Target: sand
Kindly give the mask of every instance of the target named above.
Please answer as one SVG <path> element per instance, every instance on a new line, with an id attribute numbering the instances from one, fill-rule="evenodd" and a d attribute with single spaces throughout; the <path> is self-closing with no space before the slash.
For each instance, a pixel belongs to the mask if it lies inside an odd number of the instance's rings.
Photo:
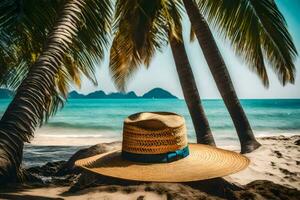
<path id="1" fill-rule="evenodd" d="M 240 172 L 229 176 L 225 178 L 231 182 L 238 183 L 244 185 L 252 181 L 257 180 L 269 180 L 275 183 L 293 187 L 300 189 L 300 146 L 295 144 L 296 140 L 300 140 L 300 135 L 296 136 L 288 137 L 281 136 L 273 137 L 267 137 L 259 138 L 258 141 L 263 145 L 259 149 L 253 152 L 245 155 L 252 160 L 248 168 Z"/>
<path id="2" fill-rule="evenodd" d="M 30 200 L 39 199 L 43 200 L 44 199 L 64 199 L 81 200 L 85 199 L 94 200 L 100 200 L 98 199 L 108 200 L 112 199 L 119 200 L 119 199 L 126 200 L 134 200 L 139 199 L 148 200 L 146 199 L 152 200 L 156 200 L 167 199 L 165 195 L 160 195 L 154 192 L 145 192 L 142 188 L 130 194 L 130 195 L 124 192 L 120 191 L 104 191 L 102 187 L 96 188 L 98 187 L 88 189 L 78 192 L 75 194 L 67 194 L 69 187 L 50 187 L 46 188 L 29 189 L 22 191 L 11 193 L 4 195 L 0 195 L 0 199 L 22 199 L 26 199 Z"/>
<path id="3" fill-rule="evenodd" d="M 46 146 L 68 146 L 72 143 L 72 146 L 89 146 L 94 145 L 97 143 L 106 143 L 113 142 L 119 139 L 120 138 L 110 137 L 108 136 L 114 136 L 117 135 L 113 133 L 108 131 L 106 132 L 102 131 L 100 134 L 98 130 L 88 130 L 88 133 L 82 134 L 82 131 L 86 131 L 74 128 L 55 128 L 55 131 L 54 129 L 50 127 L 45 126 L 41 128 L 38 128 L 33 139 L 30 143 L 31 145 Z"/>
<path id="4" fill-rule="evenodd" d="M 225 177 L 227 181 L 242 185 L 249 183 L 255 180 L 266 180 L 300 190 L 300 145 L 300 135 L 289 137 L 279 136 L 259 138 L 259 142 L 263 145 L 259 149 L 246 155 L 251 161 L 250 167 L 236 174 Z M 106 186 L 99 186 L 82 190 L 73 194 L 67 194 L 65 193 L 70 187 L 55 187 L 45 188 L 25 189 L 18 191 L 4 191 L 0 192 L 0 199 L 76 199 L 117 199 L 128 200 L 135 199 L 139 200 L 146 199 L 168 199 L 168 195 L 165 193 L 159 193 L 156 191 L 147 190 L 145 185 L 139 185 L 135 186 L 115 186 L 108 187 Z M 156 184 L 155 187 L 162 187 L 162 190 L 168 190 L 174 194 L 181 196 L 176 199 L 188 199 L 196 197 L 196 199 L 210 199 L 210 197 L 205 196 L 191 188 L 184 187 L 180 184 Z M 261 197 L 257 197 L 258 200 Z"/>

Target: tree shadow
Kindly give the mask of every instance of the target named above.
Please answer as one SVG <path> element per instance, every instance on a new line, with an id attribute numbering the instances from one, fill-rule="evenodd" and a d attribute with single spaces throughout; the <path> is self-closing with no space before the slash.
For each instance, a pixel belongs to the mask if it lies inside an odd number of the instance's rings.
<path id="1" fill-rule="evenodd" d="M 60 195 L 67 197 L 68 196 L 72 196 L 89 192 L 88 188 L 92 188 L 102 186 L 100 190 L 104 192 L 113 192 L 120 191 L 127 192 L 126 190 L 134 192 L 139 185 L 144 185 L 146 189 L 148 186 L 153 188 L 153 192 L 160 193 L 160 188 L 161 186 L 166 189 L 173 184 L 181 185 L 183 187 L 187 188 L 191 188 L 200 192 L 226 199 L 229 198 L 234 191 L 240 191 L 244 190 L 244 188 L 229 182 L 222 178 L 216 178 L 207 180 L 195 181 L 191 182 L 171 183 L 158 183 L 139 181 L 135 181 L 127 180 L 105 176 L 98 174 L 90 172 L 84 172 L 81 176 L 76 184 L 72 186 L 69 190 Z"/>
<path id="2" fill-rule="evenodd" d="M 53 197 L 47 197 L 46 194 L 36 195 L 22 194 L 22 192 L 26 192 L 26 191 L 34 189 L 45 188 L 45 185 L 39 185 L 41 184 L 36 185 L 32 184 L 33 185 L 23 184 L 9 184 L 11 185 L 7 185 L 5 188 L 1 188 L 0 193 L 0 199 L 15 200 L 63 200 L 63 198 Z"/>
<path id="3" fill-rule="evenodd" d="M 41 196 L 33 195 L 14 194 L 11 194 L 7 193 L 5 194 L 0 194 L 0 199 L 15 200 L 63 200 L 63 198 L 54 198 Z"/>

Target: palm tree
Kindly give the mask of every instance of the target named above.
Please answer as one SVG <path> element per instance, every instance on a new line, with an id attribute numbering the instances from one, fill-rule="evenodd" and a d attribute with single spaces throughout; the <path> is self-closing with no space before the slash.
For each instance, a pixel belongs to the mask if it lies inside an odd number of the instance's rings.
<path id="1" fill-rule="evenodd" d="M 196 133 L 197 143 L 208 144 L 215 146 L 215 143 L 210 129 L 209 124 L 202 106 L 200 96 L 198 91 L 193 73 L 188 58 L 184 45 L 182 36 L 181 35 L 177 38 L 170 34 L 170 44 L 173 55 L 174 60 L 179 79 L 187 106 L 192 119 L 193 123 Z"/>
<path id="2" fill-rule="evenodd" d="M 3 11 L 3 18 L 0 31 L 0 64 L 1 68 L 0 79 L 0 86 L 16 90 L 28 72 L 30 68 L 36 61 L 43 49 L 44 42 L 47 38 L 48 33 L 54 25 L 56 17 L 62 5 L 63 1 L 38 1 L 30 0 L 22 3 L 22 8 L 18 10 L 18 4 L 21 0 L 4 2 L 0 7 Z M 70 47 L 70 52 L 64 55 L 62 63 L 56 81 L 56 86 L 59 92 L 63 97 L 67 97 L 70 82 L 79 87 L 81 86 L 81 76 L 85 76 L 97 86 L 97 81 L 95 75 L 95 64 L 99 65 L 104 55 L 103 46 L 108 46 L 108 42 L 106 41 L 107 33 L 110 29 L 108 24 L 103 24 L 102 20 L 96 20 L 97 18 L 102 19 L 111 15 L 111 11 L 104 8 L 94 0 L 87 4 L 89 12 L 85 12 L 84 20 L 85 26 L 81 25 L 79 32 Z M 102 8 L 101 14 L 96 12 Z M 4 18 L 11 18 L 9 21 Z M 12 12 L 15 16 L 11 16 Z M 92 9 L 90 8 L 96 6 Z"/>
<path id="3" fill-rule="evenodd" d="M 271 65 L 284 85 L 287 81 L 293 83 L 295 70 L 293 59 L 297 53 L 290 36 L 286 28 L 286 25 L 283 17 L 277 8 L 273 0 L 247 1 L 238 0 L 233 2 L 229 0 L 213 1 L 206 1 L 198 0 L 199 7 L 205 12 L 213 23 L 218 25 L 220 29 L 230 41 L 238 54 L 242 55 L 252 68 L 261 78 L 265 86 L 269 86 L 268 78 L 264 62 L 264 58 L 269 61 Z M 245 113 L 238 99 L 227 68 L 208 25 L 201 13 L 194 0 L 183 0 L 185 8 L 190 20 L 192 28 L 197 38 L 217 86 L 233 121 L 238 134 L 241 145 L 241 153 L 247 153 L 252 151 L 260 146 L 253 134 L 252 130 Z"/>
<path id="4" fill-rule="evenodd" d="M 117 88 L 123 91 L 129 78 L 136 69 L 142 64 L 148 66 L 155 50 L 160 50 L 170 39 L 170 43 L 175 63 L 185 100 L 192 119 L 196 134 L 197 142 L 205 144 L 215 145 L 215 143 L 204 111 L 190 64 L 182 41 L 180 16 L 178 6 L 178 2 L 157 0 L 153 1 L 143 0 L 134 0 L 130 1 L 117 1 L 116 6 L 116 20 L 115 25 L 117 28 L 111 49 L 110 56 L 110 70 Z"/>
<path id="5" fill-rule="evenodd" d="M 93 62 L 102 58 L 103 48 L 107 43 L 107 28 L 110 22 L 111 9 L 109 0 L 94 0 L 86 1 L 80 0 L 50 1 L 39 3 L 36 1 L 27 1 L 20 5 L 20 1 L 3 0 L 0 4 L 0 35 L 7 35 L 7 41 L 0 41 L 1 45 L 8 47 L 7 44 L 17 44 L 15 48 L 9 49 L 8 53 L 25 52 L 27 48 L 37 58 L 30 61 L 14 59 L 9 64 L 18 64 L 25 65 L 30 68 L 26 76 L 24 80 L 18 66 L 15 68 L 11 66 L 6 66 L 4 72 L 5 73 L 15 69 L 19 72 L 22 82 L 19 86 L 13 99 L 2 117 L 0 124 L 0 183 L 5 183 L 9 181 L 18 181 L 22 180 L 22 171 L 20 167 L 24 142 L 29 142 L 37 125 L 41 125 L 49 116 L 49 111 L 54 109 L 52 106 L 57 104 L 53 100 L 53 96 L 57 96 L 58 90 L 63 91 L 65 89 L 59 87 L 58 81 L 66 79 L 62 74 L 69 68 L 78 67 L 81 71 L 89 73 L 84 70 L 89 70 L 94 68 L 85 68 L 84 65 L 93 66 Z M 51 21 L 51 15 L 44 10 L 53 10 L 52 3 L 57 3 L 61 9 L 51 27 L 45 27 L 37 30 L 38 26 L 48 21 L 37 21 L 47 19 Z M 35 39 L 40 39 L 39 31 L 42 31 L 46 39 L 45 45 L 41 49 L 34 47 L 22 47 L 22 45 L 31 45 Z M 15 18 L 20 26 L 19 27 L 22 31 L 14 28 Z M 38 40 L 37 47 L 41 44 L 43 44 L 43 40 Z M 19 33 L 29 33 L 27 36 L 16 34 Z M 9 83 L 11 82 L 8 78 L 4 83 Z M 6 60 L 0 64 L 8 64 Z M 76 39 L 79 38 L 83 38 L 82 42 Z M 66 82 L 62 82 L 61 85 L 65 86 Z M 25 56 L 24 59 L 27 59 L 31 56 Z M 19 15 L 24 14 L 24 19 Z M 72 70 L 67 71 L 72 73 Z M 28 41 L 24 40 L 26 37 Z"/>
<path id="6" fill-rule="evenodd" d="M 260 77 L 265 85 L 268 86 L 268 77 L 264 63 L 263 50 L 266 58 L 277 73 L 283 84 L 294 81 L 294 66 L 292 61 L 296 51 L 285 26 L 284 20 L 273 1 L 266 0 L 258 2 L 248 1 L 238 1 L 232 2 L 231 0 L 213 1 L 199 1 L 198 2 L 200 8 L 207 13 L 213 23 L 218 25 L 222 33 L 229 38 L 238 54 L 243 56 L 250 66 Z M 142 63 L 148 65 L 155 49 L 160 50 L 161 44 L 166 36 L 164 28 L 174 26 L 174 22 L 167 25 L 162 23 L 159 19 L 164 19 L 169 22 L 174 13 L 166 13 L 166 5 L 170 5 L 172 2 L 165 0 L 158 1 L 147 2 L 151 6 L 161 10 L 156 13 L 152 12 L 144 12 L 148 8 L 143 6 L 144 1 L 133 1 L 129 4 L 123 4 L 123 11 L 130 10 L 131 14 L 122 15 L 122 8 L 117 13 L 117 23 L 119 25 L 111 52 L 111 70 L 117 86 L 123 89 L 126 81 L 138 67 Z M 249 123 L 237 97 L 227 69 L 214 40 L 207 24 L 193 1 L 188 1 L 184 0 L 184 4 L 192 24 L 192 28 L 195 33 L 204 53 L 206 59 L 216 81 L 218 88 L 231 115 L 238 133 L 241 144 L 241 153 L 250 152 L 259 147 L 260 145 L 255 139 Z M 143 18 L 131 11 L 137 8 L 141 10 Z M 193 121 L 199 122 L 201 119 L 193 119 Z M 138 32 L 138 34 L 131 34 L 134 32 Z M 149 27 L 153 27 L 152 31 Z"/>

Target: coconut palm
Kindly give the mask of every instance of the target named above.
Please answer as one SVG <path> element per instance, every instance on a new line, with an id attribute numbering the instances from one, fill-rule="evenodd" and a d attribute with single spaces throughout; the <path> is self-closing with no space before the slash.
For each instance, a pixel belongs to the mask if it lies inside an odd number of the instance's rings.
<path id="1" fill-rule="evenodd" d="M 24 142 L 29 142 L 37 125 L 41 125 L 49 116 L 49 111 L 55 111 L 54 106 L 59 102 L 54 102 L 57 96 L 65 94 L 66 88 L 64 88 L 68 82 L 67 78 L 71 78 L 75 82 L 79 80 L 77 70 L 88 76 L 93 73 L 93 65 L 103 57 L 103 50 L 107 43 L 107 33 L 110 22 L 111 8 L 109 0 L 90 0 L 86 1 L 80 0 L 34 1 L 4 0 L 0 2 L 0 41 L 1 47 L 6 47 L 7 50 L 1 50 L 0 54 L 7 55 L 12 55 L 10 62 L 6 59 L 1 60 L 0 64 L 3 71 L 1 71 L 2 84 L 15 84 L 18 88 L 12 101 L 3 115 L 0 124 L 0 183 L 4 183 L 10 181 L 18 181 L 22 180 L 22 171 L 20 167 Z M 15 80 L 9 75 L 7 79 L 3 74 L 7 75 L 14 72 L 18 73 Z M 59 8 L 59 13 L 55 11 Z M 22 78 L 26 75 L 25 79 Z"/>
<path id="2" fill-rule="evenodd" d="M 170 45 L 175 63 L 176 68 L 179 78 L 181 86 L 188 109 L 196 132 L 197 143 L 207 144 L 215 146 L 214 138 L 210 129 L 209 124 L 205 112 L 201 103 L 200 95 L 198 91 L 193 73 L 188 58 L 183 41 L 182 37 L 181 35 L 179 39 L 173 36 L 170 36 Z"/>
<path id="3" fill-rule="evenodd" d="M 245 0 L 239 0 L 235 1 L 229 0 L 209 1 L 198 0 L 198 7 L 194 0 L 183 0 L 185 8 L 190 20 L 192 29 L 197 38 L 217 86 L 234 123 L 241 145 L 241 153 L 249 153 L 261 145 L 255 139 L 249 122 L 237 96 L 227 68 L 207 23 L 200 11 L 208 15 L 208 20 L 218 27 L 220 31 L 231 43 L 235 50 L 235 52 L 243 57 L 254 72 L 259 75 L 266 88 L 269 84 L 268 77 L 264 61 L 264 59 L 268 61 L 284 86 L 287 82 L 294 83 L 295 68 L 293 60 L 297 54 L 296 49 L 287 30 L 285 21 L 273 0 Z"/>
<path id="4" fill-rule="evenodd" d="M 283 84 L 294 81 L 294 68 L 293 59 L 296 54 L 296 51 L 289 34 L 286 28 L 284 20 L 273 1 L 267 0 L 258 2 L 254 1 L 233 1 L 228 0 L 216 1 L 202 1 L 198 0 L 198 5 L 204 12 L 208 14 L 211 22 L 219 27 L 220 32 L 224 34 L 232 42 L 236 52 L 244 58 L 252 69 L 259 75 L 265 85 L 268 86 L 268 79 L 264 59 L 270 62 L 271 66 L 274 68 Z M 171 2 L 167 0 L 154 1 L 148 2 L 147 8 L 144 1 L 133 1 L 127 4 L 120 4 L 120 8 L 117 12 L 117 23 L 118 27 L 111 51 L 111 70 L 117 86 L 122 89 L 126 82 L 141 63 L 148 65 L 155 49 L 160 50 L 163 42 L 167 43 L 167 39 L 162 37 L 168 37 L 166 27 L 170 29 L 175 26 L 173 21 L 174 12 L 165 12 Z M 237 97 L 227 69 L 206 22 L 193 1 L 184 0 L 184 5 L 192 24 L 193 33 L 195 32 L 221 94 L 233 120 L 238 133 L 241 144 L 241 153 L 251 152 L 261 145 L 255 139 L 249 123 Z M 158 10 L 155 12 L 144 12 L 151 6 Z M 194 122 L 199 123 L 201 119 L 192 117 Z M 135 9 L 141 9 L 140 13 L 135 13 Z M 159 20 L 168 21 L 167 25 Z M 125 13 L 130 10 L 129 14 Z M 188 102 L 186 95 L 185 100 Z M 194 88 L 192 84 L 190 87 Z"/>
<path id="5" fill-rule="evenodd" d="M 150 61 L 156 50 L 161 50 L 162 47 L 170 41 L 172 51 L 180 82 L 186 103 L 192 119 L 196 134 L 197 142 L 205 144 L 215 145 L 215 144 L 201 101 L 193 74 L 182 39 L 181 30 L 181 26 L 179 9 L 180 6 L 178 1 L 173 1 L 157 0 L 153 1 L 141 0 L 133 0 L 131 1 L 117 1 L 116 4 L 115 28 L 116 26 L 115 36 L 112 45 L 110 55 L 110 70 L 114 81 L 117 88 L 122 91 L 126 89 L 126 84 L 132 75 L 142 64 L 149 65 Z"/>

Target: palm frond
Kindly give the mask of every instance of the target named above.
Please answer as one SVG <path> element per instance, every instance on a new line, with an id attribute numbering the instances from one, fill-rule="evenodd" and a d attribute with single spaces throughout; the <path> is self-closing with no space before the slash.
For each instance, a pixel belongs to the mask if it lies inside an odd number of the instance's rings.
<path id="1" fill-rule="evenodd" d="M 181 18 L 178 16 L 174 16 L 175 12 L 171 13 L 172 10 L 168 7 L 177 5 L 179 1 L 161 0 L 154 0 L 152 1 L 144 0 L 120 1 L 120 0 L 116 2 L 115 21 L 114 25 L 115 29 L 115 34 L 110 53 L 110 72 L 117 88 L 123 92 L 126 88 L 126 83 L 138 68 L 143 64 L 147 67 L 156 51 L 160 51 L 168 42 L 168 37 L 170 28 L 176 36 L 176 24 L 169 19 L 172 18 Z"/>
<path id="2" fill-rule="evenodd" d="M 63 60 L 64 65 L 63 66 L 60 70 L 65 71 L 64 74 L 66 76 L 60 76 L 58 77 L 58 81 L 66 82 L 66 84 L 65 85 L 72 83 L 73 83 L 78 87 L 80 88 L 81 86 L 81 76 L 80 69 L 77 67 L 78 65 L 74 59 L 69 55 L 65 55 L 64 62 Z M 62 91 L 63 94 L 67 94 L 65 93 L 69 91 L 64 90 L 60 90 L 58 91 Z M 66 97 L 67 97 L 67 95 L 63 95 Z M 64 80 L 60 80 L 60 78 L 62 79 Z M 66 88 L 65 86 L 63 87 Z M 68 81 L 65 81 L 66 80 Z"/>
<path id="3" fill-rule="evenodd" d="M 1 68 L 0 85 L 11 89 L 16 90 L 30 69 L 44 49 L 44 44 L 49 33 L 52 28 L 65 0 L 45 0 L 41 1 L 29 0 L 25 1 L 15 0 L 11 0 L 6 3 L 0 2 L 0 10 L 6 10 L 11 12 L 0 13 L 0 20 L 9 17 L 10 21 L 4 20 L 0 29 L 0 45 L 6 48 L 0 52 L 1 57 L 0 62 Z M 80 79 L 83 74 L 85 76 L 95 84 L 97 84 L 95 73 L 95 67 L 99 66 L 104 54 L 104 50 L 107 46 L 112 14 L 112 8 L 110 0 L 88 0 L 84 2 L 86 4 L 80 16 L 80 23 L 77 36 L 72 42 L 70 46 L 70 50 L 64 57 L 61 66 L 67 73 L 67 78 L 57 82 L 60 83 L 61 87 L 58 87 L 56 92 L 52 98 L 65 97 L 65 88 L 70 88 L 66 85 L 74 84 L 80 87 Z M 61 37 L 68 39 L 68 33 L 61 32 Z M 53 105 L 48 107 L 55 110 L 62 105 Z M 19 4 L 21 11 L 16 11 Z M 12 58 L 4 55 L 15 55 Z M 62 101 L 49 101 L 55 103 Z M 58 79 L 64 77 L 59 75 Z M 6 8 L 9 5 L 11 9 Z M 71 28 L 70 31 L 75 32 Z M 66 84 L 62 87 L 62 83 Z M 50 109 L 49 112 L 54 113 Z M 65 82 L 66 79 L 70 82 Z"/>
<path id="4" fill-rule="evenodd" d="M 267 61 L 276 73 L 283 86 L 288 82 L 293 83 L 294 81 L 295 70 L 294 61 L 297 52 L 290 35 L 287 29 L 285 20 L 273 0 L 235 0 L 237 1 L 225 0 L 213 1 L 197 0 L 200 10 L 206 15 L 209 22 L 218 29 L 223 36 L 230 41 L 236 53 L 244 58 L 250 67 L 252 69 L 258 74 L 266 88 L 269 84 L 269 82 L 265 66 L 265 60 Z"/>
<path id="5" fill-rule="evenodd" d="M 14 24 L 16 19 L 22 14 L 22 8 L 21 1 L 13 0 L 2 0 L 0 3 L 0 14 L 1 12 L 0 19 L 0 27 L 10 26 L 10 28 Z"/>
<path id="6" fill-rule="evenodd" d="M 277 74 L 279 79 L 284 86 L 287 82 L 294 83 L 295 79 L 295 70 L 294 61 L 297 54 L 296 48 L 293 43 L 291 36 L 288 31 L 286 21 L 273 0 L 263 0 L 265 1 L 252 0 L 251 3 L 252 7 L 258 18 L 261 23 L 260 32 L 261 40 L 261 44 L 265 55 L 267 59 L 270 63 L 274 70 Z"/>
<path id="7" fill-rule="evenodd" d="M 30 69 L 26 77 L 18 88 L 15 96 L 2 117 L 1 122 L 1 127 L 5 130 L 14 130 L 13 132 L 21 138 L 24 142 L 29 142 L 33 135 L 36 126 L 43 123 L 49 116 L 49 109 L 53 106 L 53 102 L 57 101 L 56 95 L 57 95 L 55 88 L 55 81 L 57 77 L 65 54 L 69 49 L 72 43 L 72 39 L 76 36 L 79 22 L 80 22 L 81 10 L 85 4 L 83 1 L 78 1 L 67 1 L 64 6 L 61 13 L 61 18 L 57 20 L 52 32 L 49 35 L 43 51 L 37 60 Z M 63 36 L 60 34 L 62 30 L 67 34 Z"/>
<path id="8" fill-rule="evenodd" d="M 170 35 L 180 41 L 182 41 L 182 30 L 181 17 L 183 10 L 183 5 L 181 1 L 165 1 L 164 4 L 164 10 L 162 14 L 167 22 L 167 32 L 169 33 L 168 35 L 170 38 Z M 168 40 L 170 39 L 169 37 Z"/>

